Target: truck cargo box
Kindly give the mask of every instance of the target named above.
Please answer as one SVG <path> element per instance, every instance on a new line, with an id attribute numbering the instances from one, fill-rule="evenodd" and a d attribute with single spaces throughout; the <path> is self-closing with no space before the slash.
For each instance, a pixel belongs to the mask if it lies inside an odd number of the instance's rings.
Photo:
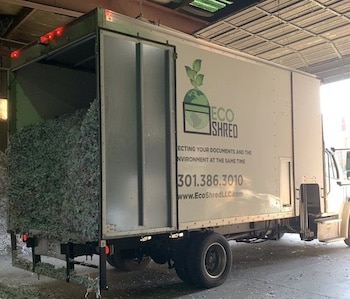
<path id="1" fill-rule="evenodd" d="M 237 223 L 298 215 L 293 199 L 295 190 L 292 179 L 295 175 L 297 188 L 302 182 L 316 182 L 322 187 L 322 143 L 319 113 L 311 114 L 305 105 L 317 105 L 318 93 L 318 81 L 310 76 L 243 57 L 229 51 L 224 52 L 203 42 L 160 28 L 153 30 L 154 25 L 125 18 L 107 10 L 98 10 L 78 22 L 60 29 L 51 41 L 45 41 L 33 48 L 29 54 L 17 57 L 13 64 L 16 102 L 12 101 L 12 132 L 26 125 L 60 116 L 88 107 L 95 98 L 99 104 L 99 138 L 101 174 L 96 201 L 101 200 L 101 231 L 103 239 L 131 235 L 138 235 Z M 299 153 L 306 143 L 313 148 L 311 158 Z M 316 122 L 310 135 L 306 128 L 305 122 Z M 73 148 L 68 146 L 64 151 L 69 151 Z"/>

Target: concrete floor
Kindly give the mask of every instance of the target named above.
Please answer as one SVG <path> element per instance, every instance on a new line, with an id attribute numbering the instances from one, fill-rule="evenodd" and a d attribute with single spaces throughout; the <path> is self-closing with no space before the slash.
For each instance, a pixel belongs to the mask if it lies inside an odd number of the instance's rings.
<path id="1" fill-rule="evenodd" d="M 344 299 L 350 298 L 350 249 L 342 242 L 326 244 L 317 241 L 307 242 L 300 241 L 298 235 L 287 234 L 279 241 L 271 241 L 254 244 L 247 244 L 231 242 L 231 246 L 233 254 L 233 265 L 231 273 L 224 285 L 213 289 L 205 290 L 189 286 L 178 279 L 174 270 L 168 270 L 166 265 L 151 264 L 145 271 L 130 273 L 122 273 L 108 267 L 108 274 L 109 290 L 102 293 L 102 298 L 161 299 L 179 298 L 184 299 L 204 298 L 263 299 L 271 298 L 282 299 L 321 299 L 325 298 Z M 38 280 L 37 276 L 29 272 L 12 267 L 9 256 L 0 256 L 0 288 L 6 286 L 32 290 L 35 298 L 83 298 L 86 290 L 81 286 L 43 277 Z M 94 270 L 85 269 L 79 270 L 94 276 Z M 95 298 L 94 294 L 90 294 L 88 298 Z M 19 294 L 17 298 L 22 298 Z"/>

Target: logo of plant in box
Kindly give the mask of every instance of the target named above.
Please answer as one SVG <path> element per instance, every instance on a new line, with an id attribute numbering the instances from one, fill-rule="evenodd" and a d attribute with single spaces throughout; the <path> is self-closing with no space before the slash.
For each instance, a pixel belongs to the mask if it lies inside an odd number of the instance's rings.
<path id="1" fill-rule="evenodd" d="M 204 93 L 198 88 L 203 85 L 204 75 L 200 73 L 202 60 L 197 59 L 193 62 L 192 67 L 185 65 L 186 73 L 193 87 L 186 94 L 184 98 L 183 105 L 184 132 L 189 133 L 203 134 L 215 136 L 234 138 L 238 138 L 238 126 L 233 123 L 234 119 L 234 114 L 231 108 L 226 109 L 221 107 L 210 106 L 208 99 Z"/>
<path id="2" fill-rule="evenodd" d="M 189 66 L 185 66 L 186 72 L 189 79 L 193 87 L 186 93 L 183 104 L 184 117 L 185 121 L 185 132 L 201 133 L 206 134 L 210 134 L 210 109 L 209 102 L 206 96 L 199 88 L 203 83 L 204 75 L 199 73 L 201 68 L 201 59 L 197 59 L 192 63 L 192 68 Z"/>

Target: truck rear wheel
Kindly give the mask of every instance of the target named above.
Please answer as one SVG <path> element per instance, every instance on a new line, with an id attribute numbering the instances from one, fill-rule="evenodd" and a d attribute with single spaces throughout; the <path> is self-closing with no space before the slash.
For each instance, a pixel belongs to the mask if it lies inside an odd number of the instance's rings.
<path id="1" fill-rule="evenodd" d="M 190 285 L 194 285 L 195 284 L 189 273 L 188 268 L 188 252 L 190 244 L 198 242 L 197 241 L 197 235 L 193 235 L 183 243 L 178 247 L 176 248 L 175 255 L 174 257 L 175 261 L 174 267 L 178 277 L 184 282 Z"/>
<path id="2" fill-rule="evenodd" d="M 348 238 L 344 239 L 344 243 L 348 246 L 350 246 L 350 218 L 348 222 L 349 223 L 348 236 Z"/>
<path id="3" fill-rule="evenodd" d="M 189 274 L 187 264 L 186 254 L 185 251 L 183 257 L 179 257 L 175 262 L 175 263 L 174 267 L 178 277 L 184 282 L 190 285 L 193 285 L 194 283 Z"/>
<path id="4" fill-rule="evenodd" d="M 133 271 L 137 271 L 145 269 L 147 267 L 151 260 L 151 258 L 147 256 L 142 257 L 141 259 L 134 256 L 134 251 L 132 250 L 119 250 L 112 255 L 107 256 L 107 262 L 113 267 L 119 270 L 126 272 Z"/>
<path id="5" fill-rule="evenodd" d="M 189 276 L 196 285 L 207 288 L 210 288 L 218 286 L 224 283 L 228 276 L 231 270 L 232 260 L 232 253 L 228 242 L 222 235 L 215 233 L 211 233 L 198 235 L 195 242 L 191 242 L 188 250 L 187 261 L 187 268 Z"/>

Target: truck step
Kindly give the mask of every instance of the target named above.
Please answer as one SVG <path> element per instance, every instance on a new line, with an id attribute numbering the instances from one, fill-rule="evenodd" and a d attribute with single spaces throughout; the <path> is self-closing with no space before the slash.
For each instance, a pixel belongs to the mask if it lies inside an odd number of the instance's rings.
<path id="1" fill-rule="evenodd" d="M 317 224 L 317 238 L 321 241 L 325 242 L 329 242 L 330 240 L 334 240 L 339 239 L 340 235 L 340 229 L 341 221 L 342 220 L 337 217 L 333 216 L 329 217 L 324 217 L 315 219 L 315 223 Z"/>
<path id="2" fill-rule="evenodd" d="M 321 240 L 320 240 L 321 242 L 330 243 L 338 242 L 343 241 L 346 239 L 342 237 L 338 237 L 336 238 L 332 238 Z"/>
<path id="3" fill-rule="evenodd" d="M 330 216 L 325 216 L 317 218 L 314 219 L 315 222 L 320 222 L 325 223 L 325 222 L 329 223 L 334 222 L 341 222 L 341 220 L 338 215 L 328 215 Z"/>

